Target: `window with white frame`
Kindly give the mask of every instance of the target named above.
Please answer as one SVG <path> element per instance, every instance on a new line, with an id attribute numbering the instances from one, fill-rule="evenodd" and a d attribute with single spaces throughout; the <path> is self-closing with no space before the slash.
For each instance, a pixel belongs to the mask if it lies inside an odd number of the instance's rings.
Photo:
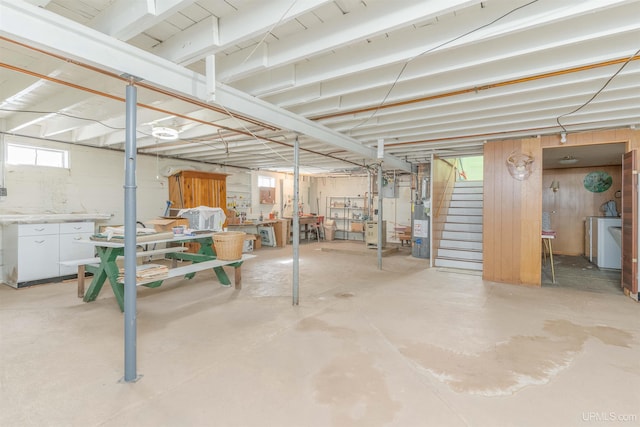
<path id="1" fill-rule="evenodd" d="M 260 204 L 275 204 L 275 178 L 267 176 L 262 176 L 258 175 L 258 183 Z"/>
<path id="2" fill-rule="evenodd" d="M 275 188 L 275 179 L 274 177 L 264 176 L 260 176 L 259 174 L 258 179 L 258 187 L 270 187 Z"/>
<path id="3" fill-rule="evenodd" d="M 6 150 L 6 163 L 13 165 L 20 165 L 41 166 L 63 168 L 69 168 L 69 152 L 65 150 L 23 145 L 11 143 L 7 143 Z"/>

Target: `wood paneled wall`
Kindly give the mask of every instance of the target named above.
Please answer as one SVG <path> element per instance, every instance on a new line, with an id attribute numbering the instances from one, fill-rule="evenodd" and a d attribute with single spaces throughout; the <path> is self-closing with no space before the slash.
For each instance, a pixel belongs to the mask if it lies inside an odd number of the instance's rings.
<path id="1" fill-rule="evenodd" d="M 604 214 L 600 209 L 601 205 L 610 200 L 615 200 L 619 213 L 621 198 L 615 198 L 615 192 L 621 189 L 621 166 L 605 166 L 607 167 L 552 169 L 544 170 L 542 188 L 543 193 L 542 204 L 542 210 L 550 212 L 552 228 L 557 232 L 557 237 L 552 244 L 555 253 L 567 255 L 584 255 L 584 221 L 587 216 L 600 216 Z M 593 193 L 584 188 L 583 181 L 585 176 L 592 171 L 603 171 L 609 173 L 613 179 L 613 183 L 610 189 L 601 193 Z M 560 186 L 558 191 L 554 193 L 550 188 L 552 180 L 557 180 Z"/>
<path id="2" fill-rule="evenodd" d="M 484 152 L 484 204 L 483 227 L 483 279 L 498 282 L 541 286 L 541 214 L 542 194 L 541 190 L 542 176 L 542 149 L 539 138 L 485 143 Z M 529 154 L 534 157 L 533 172 L 529 178 L 523 181 L 515 180 L 509 173 L 505 161 L 513 151 Z"/>
<path id="3" fill-rule="evenodd" d="M 484 158 L 484 170 L 483 269 L 483 279 L 492 281 L 540 286 L 541 280 L 541 224 L 543 187 L 542 164 L 542 148 L 560 146 L 560 135 L 549 135 L 538 138 L 485 143 Z M 566 143 L 562 146 L 626 142 L 628 149 L 640 149 L 640 131 L 628 128 L 593 132 L 568 133 Z M 511 152 L 518 149 L 535 157 L 536 161 L 533 175 L 526 181 L 516 181 L 508 173 L 505 162 Z M 551 185 L 547 182 L 546 189 Z"/>
<path id="4" fill-rule="evenodd" d="M 570 133 L 567 134 L 567 143 L 560 144 L 560 135 L 549 135 L 540 137 L 542 148 L 561 146 L 582 145 L 611 143 L 628 142 L 628 149 L 636 149 L 640 148 L 640 130 L 626 128 L 622 129 L 616 129 L 590 132 Z"/>

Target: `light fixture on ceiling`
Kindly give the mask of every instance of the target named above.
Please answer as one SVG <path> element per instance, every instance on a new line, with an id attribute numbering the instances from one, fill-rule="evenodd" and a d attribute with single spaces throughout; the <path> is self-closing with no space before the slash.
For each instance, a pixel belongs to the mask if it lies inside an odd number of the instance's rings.
<path id="1" fill-rule="evenodd" d="M 569 165 L 574 164 L 578 162 L 578 159 L 572 156 L 566 156 L 564 157 L 557 162 L 560 164 L 565 165 Z"/>
<path id="2" fill-rule="evenodd" d="M 564 132 L 563 131 L 560 135 L 560 143 L 562 143 L 563 144 L 567 142 L 566 133 Z"/>
<path id="3" fill-rule="evenodd" d="M 155 125 L 152 129 L 152 136 L 159 139 L 164 140 L 174 140 L 178 139 L 179 133 L 176 129 L 170 127 L 160 126 L 156 127 Z"/>

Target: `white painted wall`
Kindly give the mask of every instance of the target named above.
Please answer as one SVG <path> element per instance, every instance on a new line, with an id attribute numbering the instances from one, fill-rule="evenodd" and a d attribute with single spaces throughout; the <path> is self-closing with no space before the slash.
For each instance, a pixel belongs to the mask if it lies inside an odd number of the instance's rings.
<path id="1" fill-rule="evenodd" d="M 70 169 L 6 165 L 4 172 L 4 184 L 7 189 L 7 197 L 0 197 L 0 214 L 87 213 L 108 213 L 112 215 L 110 220 L 97 222 L 97 225 L 120 225 L 124 223 L 124 187 L 125 171 L 124 152 L 6 136 L 4 141 L 28 145 L 68 150 L 70 155 Z M 227 179 L 228 190 L 240 186 L 251 191 L 251 187 L 257 180 L 257 173 L 236 168 L 160 158 L 154 156 L 138 155 L 136 179 L 137 183 L 137 218 L 142 221 L 155 218 L 164 214 L 168 197 L 168 173 L 184 169 L 193 169 L 212 172 L 222 172 L 230 174 Z M 251 208 L 256 219 L 261 208 L 256 195 Z M 277 179 L 283 179 L 284 174 L 276 174 Z M 256 194 L 257 190 L 253 189 L 252 194 Z"/>
<path id="2" fill-rule="evenodd" d="M 0 197 L 0 214 L 87 213 L 111 213 L 111 220 L 99 221 L 98 225 L 121 225 L 124 221 L 124 177 L 125 171 L 124 152 L 6 136 L 4 141 L 37 146 L 68 150 L 70 154 L 70 169 L 5 165 L 3 184 L 7 189 L 7 197 Z M 266 217 L 273 209 L 281 216 L 290 216 L 293 212 L 293 175 L 273 172 L 251 171 L 236 168 L 138 155 L 137 160 L 137 218 L 142 221 L 155 218 L 164 214 L 168 197 L 168 174 L 183 169 L 194 169 L 203 171 L 228 173 L 227 191 L 250 191 L 251 205 L 247 213 L 249 218 L 258 218 L 261 211 Z M 369 188 L 367 177 L 316 177 L 300 176 L 299 194 L 303 212 L 326 215 L 326 201 L 328 196 L 367 196 Z M 410 225 L 410 190 L 407 183 L 400 183 L 399 199 L 384 199 L 384 215 L 389 233 L 388 239 L 393 240 L 393 229 L 396 223 Z M 272 205 L 260 205 L 257 187 L 258 174 L 276 177 L 276 203 Z M 280 193 L 280 179 L 283 183 L 283 194 Z M 372 205 L 377 209 L 377 199 Z"/>
<path id="3" fill-rule="evenodd" d="M 8 194 L 0 202 L 0 214 L 61 213 L 110 213 L 113 217 L 106 223 L 115 224 L 122 224 L 124 220 L 124 177 L 125 171 L 124 152 L 40 141 L 29 141 L 21 138 L 18 143 L 70 150 L 70 169 L 7 165 L 5 169 L 5 184 Z M 246 175 L 243 170 L 192 162 L 158 158 L 153 156 L 138 155 L 136 176 L 137 216 L 139 220 L 151 219 L 164 214 L 168 197 L 168 178 L 164 175 L 169 170 L 176 171 L 182 168 L 231 174 L 228 181 L 235 175 Z M 5 141 L 12 142 L 8 136 Z"/>
<path id="4" fill-rule="evenodd" d="M 320 215 L 327 216 L 327 201 L 329 197 L 342 196 L 353 196 L 368 197 L 369 187 L 368 177 L 364 176 L 350 177 L 352 176 L 345 176 L 343 177 L 319 177 L 313 178 L 312 192 L 318 200 L 320 205 Z M 383 220 L 387 221 L 387 241 L 399 242 L 393 229 L 397 226 L 410 226 L 411 222 L 411 195 L 410 180 L 409 176 L 402 176 L 397 179 L 399 185 L 397 198 L 383 198 Z M 378 205 L 377 197 L 374 197 L 372 209 L 377 209 Z M 316 206 L 315 200 L 312 200 L 312 207 Z M 376 191 L 377 181 L 374 184 L 374 192 Z"/>

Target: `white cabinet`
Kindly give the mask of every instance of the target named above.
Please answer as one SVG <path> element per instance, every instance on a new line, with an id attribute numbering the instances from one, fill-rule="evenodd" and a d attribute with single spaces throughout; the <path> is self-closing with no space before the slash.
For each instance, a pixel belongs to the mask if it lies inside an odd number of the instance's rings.
<path id="1" fill-rule="evenodd" d="M 58 276 L 59 267 L 58 263 L 59 253 L 59 224 L 20 224 L 16 226 L 17 228 L 17 263 L 11 270 L 15 275 L 17 272 L 16 282 L 23 282 L 35 280 L 47 277 L 53 277 Z M 5 251 L 10 250 L 10 246 L 3 245 Z"/>
<path id="2" fill-rule="evenodd" d="M 79 245 L 72 242 L 80 237 L 88 238 L 94 231 L 94 222 L 75 222 L 67 223 L 8 224 L 3 228 L 3 251 L 4 257 L 3 282 L 13 287 L 22 287 L 37 283 L 60 280 L 62 276 L 76 274 L 76 269 L 68 269 L 60 266 L 58 262 L 65 260 L 93 257 L 93 247 L 88 245 Z"/>
<path id="3" fill-rule="evenodd" d="M 59 261 L 66 261 L 86 258 L 90 258 L 94 256 L 94 250 L 93 246 L 84 244 L 78 244 L 74 242 L 81 239 L 88 240 L 94 233 L 94 222 L 75 222 L 73 223 L 60 223 L 59 248 Z M 77 274 L 77 266 L 66 266 L 60 265 L 60 269 L 59 276 L 65 276 Z"/>

